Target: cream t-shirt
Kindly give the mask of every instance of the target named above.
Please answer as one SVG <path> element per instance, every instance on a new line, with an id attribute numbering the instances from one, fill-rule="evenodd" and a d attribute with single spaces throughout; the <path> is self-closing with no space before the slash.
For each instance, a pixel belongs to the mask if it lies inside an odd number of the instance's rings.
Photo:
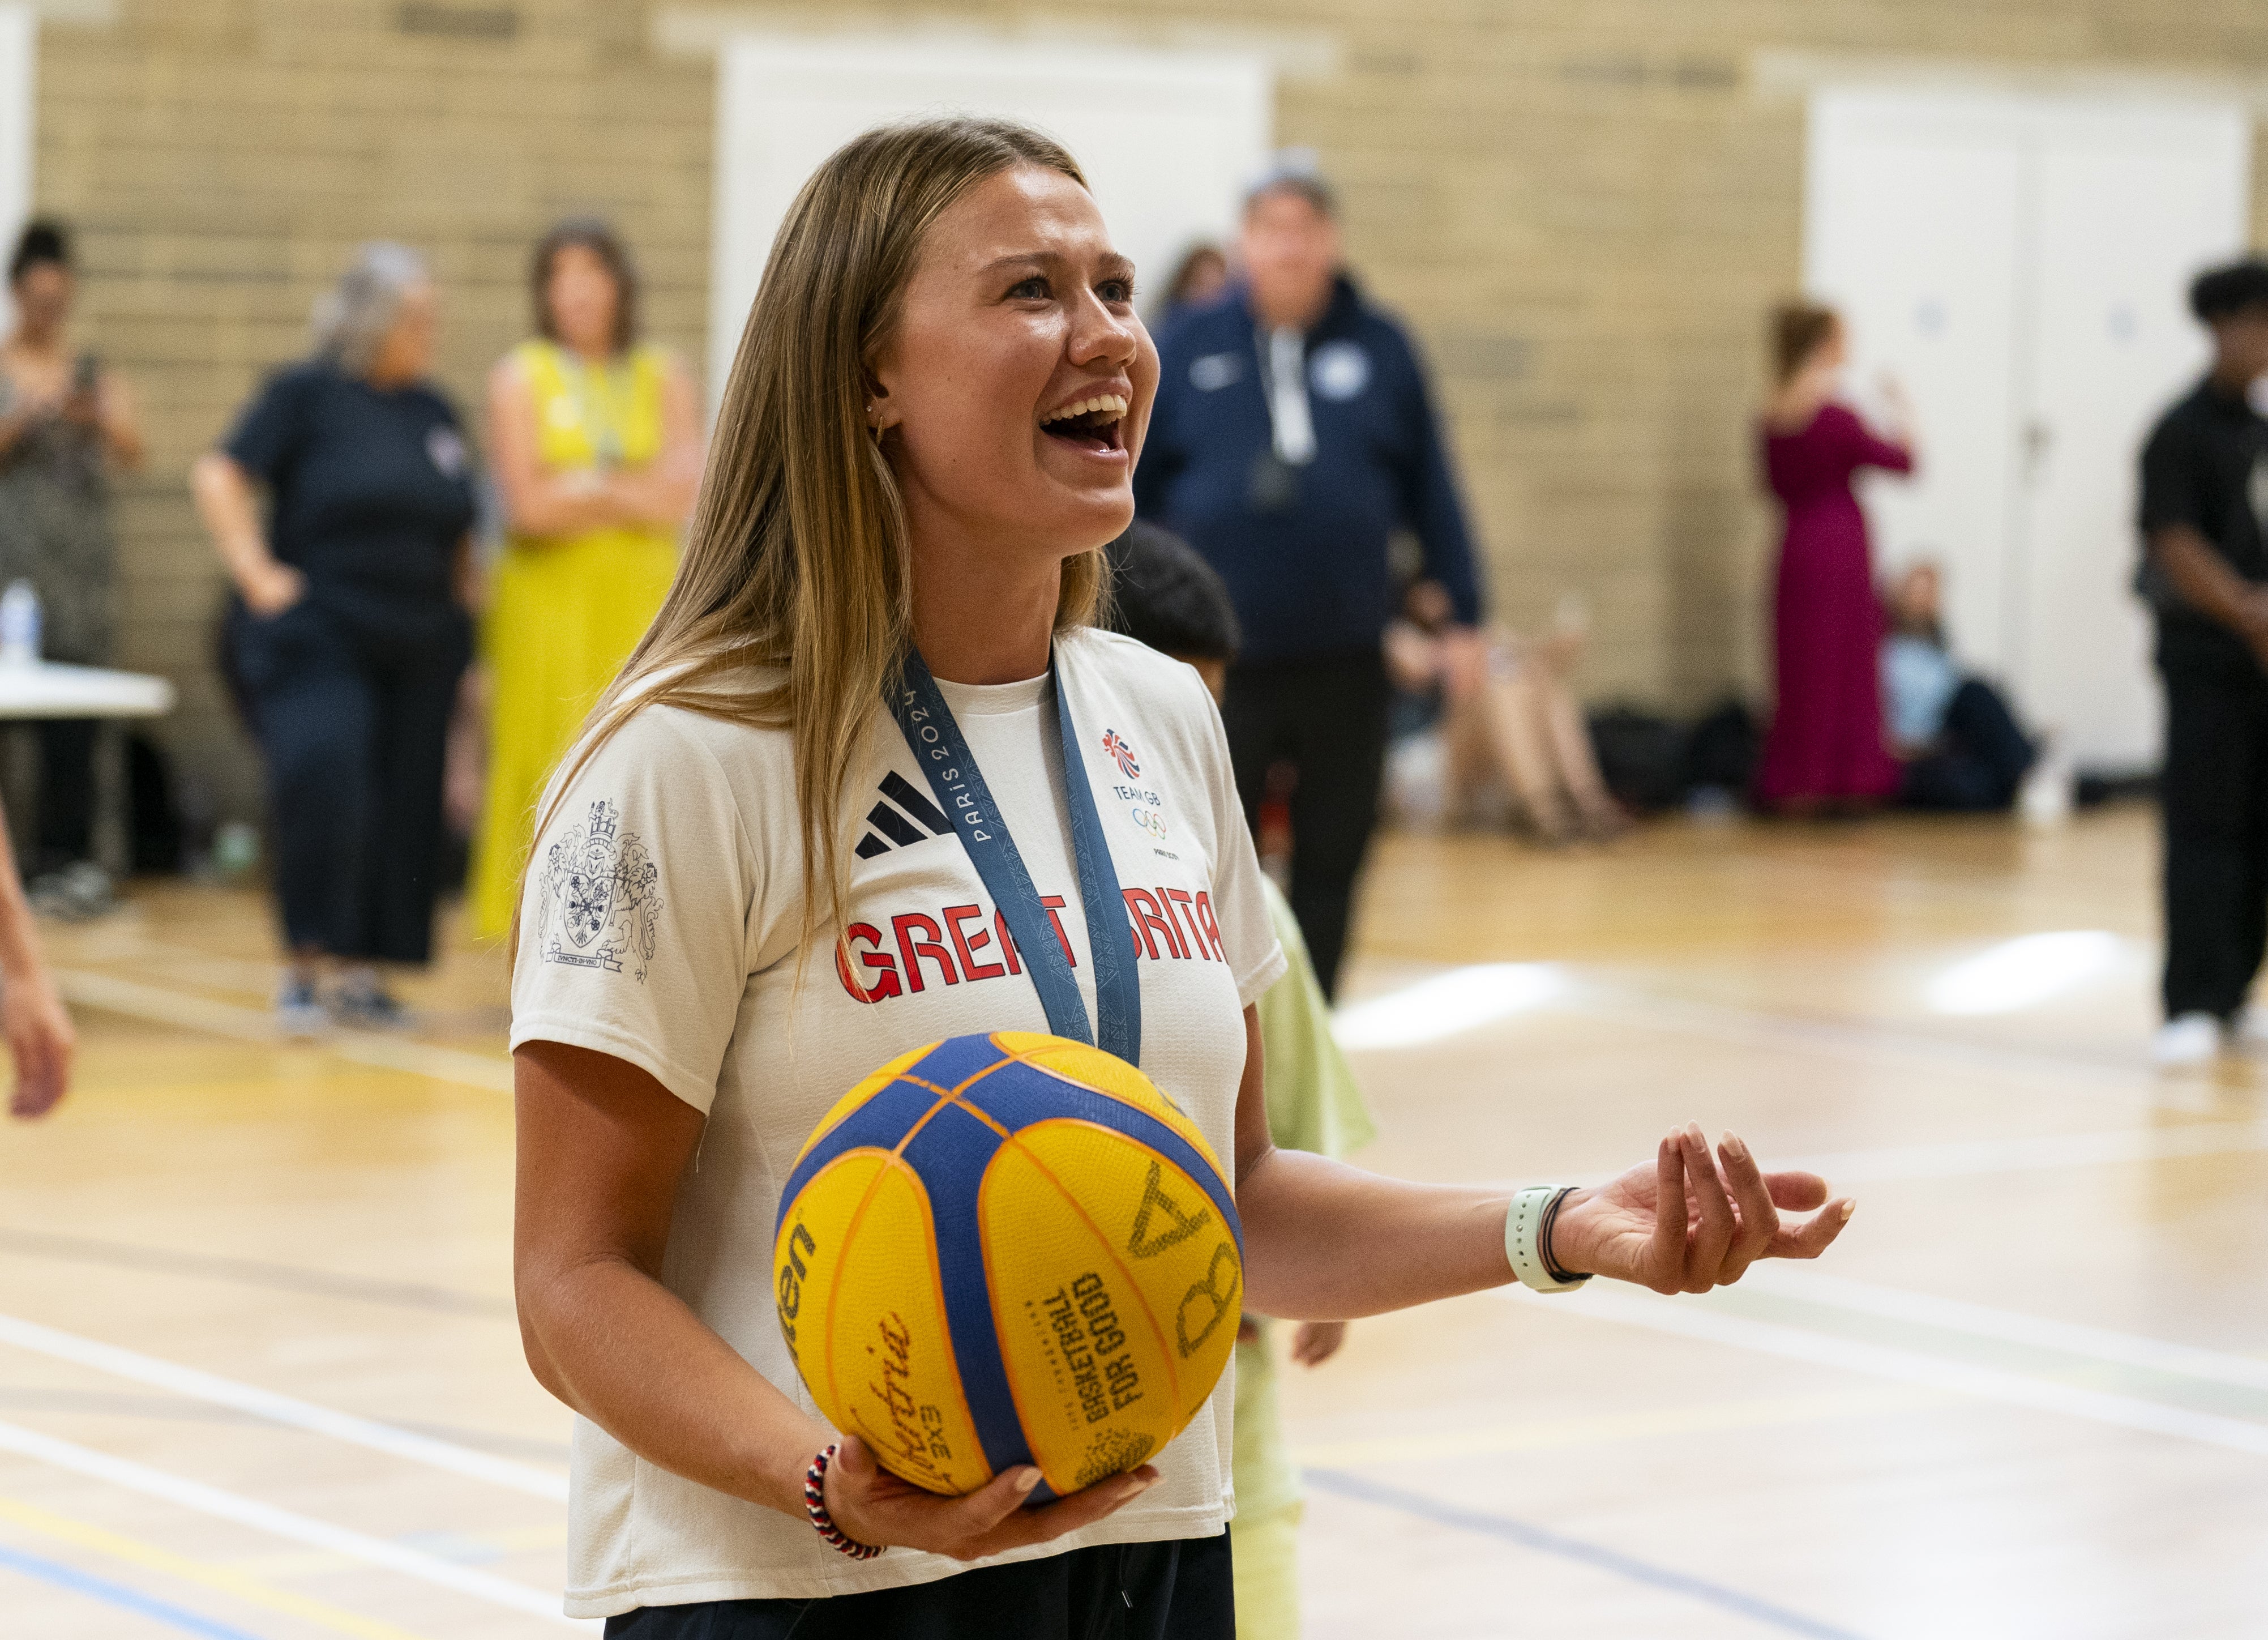
<path id="1" fill-rule="evenodd" d="M 797 960 L 804 914 L 803 864 L 789 736 L 652 705 L 641 710 L 574 777 L 539 839 L 525 890 L 511 1045 L 548 1039 L 613 1054 L 641 1067 L 709 1118 L 696 1160 L 681 1185 L 661 1279 L 771 1383 L 817 1417 L 781 1336 L 770 1287 L 770 1250 L 782 1185 L 809 1132 L 845 1090 L 893 1056 L 932 1040 L 976 1031 L 1049 1028 L 1031 979 L 1005 966 L 1006 928 L 897 728 L 878 706 L 845 788 L 840 835 L 852 867 L 848 947 L 862 1001 L 830 952 Z M 1091 1021 L 1094 971 L 1069 831 L 1054 688 L 1066 691 L 1138 956 L 1144 1069 L 1197 1120 L 1226 1169 L 1233 1166 L 1233 1114 L 1246 1049 L 1242 1013 L 1283 971 L 1216 708 L 1195 672 L 1123 637 L 1084 629 L 1058 639 L 1054 676 L 990 687 L 940 684 L 1037 889 L 1070 949 Z M 716 1491 L 641 1459 L 591 1422 L 578 1419 L 572 1445 L 567 1614 L 596 1618 L 641 1607 L 731 1599 L 820 1597 L 925 1582 L 968 1569 L 964 1563 L 901 1548 L 859 1563 L 824 1546 L 806 1523 Z M 1157 1459 L 1162 1481 L 1108 1521 L 1009 1560 L 1095 1544 L 1210 1536 L 1231 1514 L 1231 1378 L 1225 1377 L 1206 1407 Z"/>

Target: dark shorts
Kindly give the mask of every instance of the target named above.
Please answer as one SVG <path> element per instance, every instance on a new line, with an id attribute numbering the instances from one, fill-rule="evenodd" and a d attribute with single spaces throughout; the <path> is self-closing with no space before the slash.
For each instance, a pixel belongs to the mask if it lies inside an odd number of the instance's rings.
<path id="1" fill-rule="evenodd" d="M 607 1620 L 606 1640 L 1234 1640 L 1230 1539 L 1226 1533 L 1210 1538 L 1086 1548 L 1037 1560 L 976 1569 L 927 1584 L 812 1600 L 748 1599 L 644 1608 Z"/>

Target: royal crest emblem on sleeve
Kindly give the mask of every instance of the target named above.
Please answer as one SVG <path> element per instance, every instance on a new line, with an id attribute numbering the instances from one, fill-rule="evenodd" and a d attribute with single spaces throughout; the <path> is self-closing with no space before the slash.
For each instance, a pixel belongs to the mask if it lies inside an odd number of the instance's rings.
<path id="1" fill-rule="evenodd" d="M 629 967 L 633 978 L 643 983 L 655 949 L 658 917 L 662 908 L 658 870 L 637 834 L 620 831 L 620 811 L 605 799 L 593 802 L 586 816 L 551 844 L 543 861 L 540 901 L 541 920 L 537 946 L 544 960 L 619 973 Z"/>

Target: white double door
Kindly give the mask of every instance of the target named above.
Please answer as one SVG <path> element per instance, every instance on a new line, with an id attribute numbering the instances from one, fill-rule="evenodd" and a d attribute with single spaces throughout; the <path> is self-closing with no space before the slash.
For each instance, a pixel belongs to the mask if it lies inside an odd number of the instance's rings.
<path id="1" fill-rule="evenodd" d="M 1846 315 L 1861 397 L 1885 370 L 1902 381 L 1916 407 L 1922 467 L 1912 483 L 1869 482 L 1866 492 L 1881 573 L 1926 558 L 1945 565 L 1951 637 L 1963 661 L 2004 683 L 2029 723 L 2048 729 L 2080 767 L 2125 772 L 2154 765 L 2160 735 L 2147 617 L 2130 590 L 2139 548 L 2134 521 L 2138 450 L 2154 418 L 2203 371 L 2208 346 L 2185 307 L 2187 283 L 2201 268 L 2240 253 L 2246 240 L 2250 123 L 2238 107 L 1910 91 L 1822 91 L 1811 103 L 1805 226 L 1806 286 Z"/>
<path id="2" fill-rule="evenodd" d="M 719 53 L 709 366 L 711 403 L 721 390 L 778 225 L 806 178 L 839 144 L 882 122 L 947 113 L 1005 117 L 1035 125 L 1065 143 L 1085 171 L 1117 247 L 1135 261 L 1145 308 L 1193 242 L 1227 243 L 1235 229 L 1241 188 L 1266 159 L 1272 123 L 1272 72 L 1265 57 L 1237 51 L 1106 49 L 1086 43 L 1020 42 L 948 35 L 795 37 L 749 33 L 727 40 Z"/>

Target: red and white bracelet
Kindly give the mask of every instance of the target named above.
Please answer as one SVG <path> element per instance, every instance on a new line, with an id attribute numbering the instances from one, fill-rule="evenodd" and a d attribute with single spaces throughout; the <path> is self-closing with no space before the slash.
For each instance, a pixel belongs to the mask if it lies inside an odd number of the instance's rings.
<path id="1" fill-rule="evenodd" d="M 804 1489 L 806 1512 L 820 1537 L 832 1548 L 855 1560 L 867 1560 L 882 1554 L 886 1546 L 862 1543 L 846 1535 L 833 1520 L 824 1501 L 824 1480 L 829 1463 L 837 1453 L 839 1444 L 831 1444 L 818 1452 L 806 1469 Z"/>

